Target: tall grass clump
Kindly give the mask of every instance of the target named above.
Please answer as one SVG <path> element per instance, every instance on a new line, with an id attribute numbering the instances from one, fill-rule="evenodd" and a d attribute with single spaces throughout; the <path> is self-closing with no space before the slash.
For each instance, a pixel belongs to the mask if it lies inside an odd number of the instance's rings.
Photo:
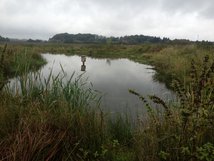
<path id="1" fill-rule="evenodd" d="M 9 50 L 7 50 L 7 44 L 2 48 L 0 48 L 0 91 L 2 90 L 4 86 L 7 82 L 7 78 L 6 77 L 8 68 L 7 63 L 5 60 L 5 56 L 11 53 L 11 51 Z"/>
<path id="2" fill-rule="evenodd" d="M 193 161 L 210 161 L 214 159 L 214 124 L 213 126 L 214 118 L 214 68 L 214 61 L 210 61 L 208 56 L 206 56 L 201 66 L 197 66 L 196 63 L 192 62 L 190 75 L 192 79 L 188 85 L 182 83 L 178 80 L 173 81 L 173 85 L 180 101 L 176 104 L 172 105 L 168 105 L 162 100 L 156 96 L 149 96 L 150 100 L 157 104 L 161 105 L 165 110 L 162 117 L 159 116 L 156 111 L 151 108 L 149 101 L 138 93 L 130 89 L 131 93 L 139 97 L 145 104 L 148 110 L 149 117 L 147 121 L 140 122 L 135 138 L 136 140 L 136 152 L 139 160 L 168 160 L 173 161 L 175 160 L 184 161 L 188 160 Z"/>
<path id="3" fill-rule="evenodd" d="M 1 140 L 0 149 L 0 156 L 1 160 L 67 160 L 65 159 L 74 160 L 82 160 L 86 157 L 91 156 L 90 152 L 96 149 L 102 142 L 102 127 L 100 123 L 101 121 L 98 114 L 94 109 L 90 108 L 90 102 L 95 99 L 95 95 L 90 89 L 83 89 L 79 83 L 79 79 L 71 82 L 72 78 L 71 77 L 67 83 L 63 83 L 63 80 L 58 77 L 49 76 L 48 79 L 43 82 L 37 82 L 41 79 L 32 78 L 29 76 L 21 75 L 19 81 L 16 93 L 13 93 L 7 88 L 4 89 L 4 93 L 0 94 L 2 98 L 0 106 L 1 110 L 0 129 Z"/>
<path id="4" fill-rule="evenodd" d="M 31 71 L 35 71 L 39 69 L 40 67 L 46 63 L 46 62 L 39 53 L 35 52 L 32 50 L 27 50 L 27 48 L 23 46 L 24 47 L 20 46 L 22 45 L 15 47 L 11 44 L 8 44 L 4 45 L 0 45 L 1 66 L 1 69 L 3 69 L 4 76 L 8 77 L 8 78 L 22 74 L 29 71 L 26 71 L 26 69 L 30 69 Z"/>
<path id="5" fill-rule="evenodd" d="M 133 153 L 128 151 L 125 153 L 123 149 L 124 145 L 111 136 L 116 136 L 117 131 L 114 130 L 110 135 L 107 130 L 109 129 L 103 113 L 99 107 L 99 98 L 96 93 L 83 82 L 81 76 L 75 79 L 73 73 L 70 78 L 66 78 L 66 73 L 62 72 L 56 76 L 52 76 L 52 71 L 47 78 L 42 78 L 41 73 L 32 72 L 20 75 L 16 81 L 15 86 L 11 86 L 11 84 L 5 86 L 1 94 L 0 107 L 0 160 L 24 160 L 22 161 L 40 160 L 105 160 L 117 158 L 119 159 L 123 158 L 127 159 L 133 157 Z M 116 127 L 111 127 L 112 129 Z"/>
<path id="6" fill-rule="evenodd" d="M 193 43 L 194 44 L 182 45 L 175 45 L 177 44 L 171 45 L 166 45 L 166 47 L 159 51 L 158 52 L 148 53 L 143 54 L 143 58 L 147 60 L 150 64 L 154 65 L 154 66 L 157 71 L 157 72 L 154 77 L 154 79 L 156 79 L 159 81 L 166 83 L 167 87 L 171 88 L 170 84 L 171 84 L 172 80 L 177 79 L 181 80 L 183 82 L 184 80 L 186 84 L 190 83 L 191 79 L 189 74 L 191 70 L 191 65 L 190 63 L 192 59 L 198 63 L 200 63 L 203 58 L 207 55 L 213 60 L 213 55 L 214 49 L 200 48 L 195 44 Z"/>

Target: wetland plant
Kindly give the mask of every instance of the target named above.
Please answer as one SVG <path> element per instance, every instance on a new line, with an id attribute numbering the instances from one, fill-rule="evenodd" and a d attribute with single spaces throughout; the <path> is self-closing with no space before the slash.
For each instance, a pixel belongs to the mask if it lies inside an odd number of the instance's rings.
<path id="1" fill-rule="evenodd" d="M 190 73 L 191 78 L 190 85 L 183 84 L 178 80 L 174 80 L 172 85 L 180 100 L 178 104 L 172 105 L 168 105 L 162 100 L 156 96 L 149 96 L 151 101 L 162 106 L 165 110 L 163 117 L 160 118 L 159 116 L 149 103 L 146 98 L 133 90 L 129 91 L 141 99 L 147 108 L 150 117 L 148 118 L 147 122 L 141 122 L 143 127 L 140 126 L 136 135 L 136 154 L 140 160 L 177 160 L 181 161 L 192 160 L 204 160 L 209 161 L 214 159 L 214 124 L 213 126 L 214 117 L 214 61 L 211 61 L 207 55 L 202 63 L 202 66 L 198 66 L 192 61 L 192 69 Z"/>

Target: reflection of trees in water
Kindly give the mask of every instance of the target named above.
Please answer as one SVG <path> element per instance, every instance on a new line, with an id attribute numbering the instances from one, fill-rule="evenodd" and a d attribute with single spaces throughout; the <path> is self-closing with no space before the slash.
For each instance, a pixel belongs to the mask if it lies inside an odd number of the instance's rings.
<path id="1" fill-rule="evenodd" d="M 107 63 L 110 67 L 111 63 L 111 60 L 110 59 L 106 59 L 106 65 Z"/>

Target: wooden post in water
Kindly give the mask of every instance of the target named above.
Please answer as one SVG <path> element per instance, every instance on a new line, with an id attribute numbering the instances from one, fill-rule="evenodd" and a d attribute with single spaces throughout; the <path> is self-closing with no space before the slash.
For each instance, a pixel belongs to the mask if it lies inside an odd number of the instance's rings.
<path id="1" fill-rule="evenodd" d="M 82 55 L 84 56 L 81 56 L 81 60 L 84 66 L 86 64 L 84 64 L 86 61 L 86 56 Z"/>
<path id="2" fill-rule="evenodd" d="M 85 71 L 86 69 L 86 65 L 85 64 L 86 60 L 86 56 L 82 55 L 81 58 L 81 62 L 83 63 L 81 67 L 81 71 Z"/>

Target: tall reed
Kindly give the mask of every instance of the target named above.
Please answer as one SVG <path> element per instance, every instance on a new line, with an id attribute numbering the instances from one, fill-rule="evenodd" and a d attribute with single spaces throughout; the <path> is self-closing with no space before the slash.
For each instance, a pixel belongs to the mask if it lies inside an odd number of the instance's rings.
<path id="1" fill-rule="evenodd" d="M 0 124 L 0 156 L 1 160 L 71 160 L 102 160 L 118 157 L 117 152 L 126 144 L 117 145 L 117 148 L 115 149 L 116 140 L 123 137 L 116 134 L 123 128 L 119 124 L 121 123 L 126 128 L 125 122 L 121 120 L 116 124 L 120 127 L 116 128 L 112 121 L 111 126 L 107 125 L 106 119 L 99 107 L 99 98 L 95 91 L 88 87 L 81 77 L 74 78 L 74 74 L 72 74 L 70 78 L 66 78 L 66 73 L 62 72 L 56 76 L 52 76 L 52 72 L 44 79 L 39 72 L 31 72 L 20 75 L 15 82 L 15 86 L 7 85 L 4 89 L 1 95 L 0 106 L 1 115 Z M 107 129 L 112 130 L 111 134 L 107 133 Z M 130 152 L 127 152 L 129 159 L 132 155 L 129 156 Z M 122 153 L 123 158 L 127 153 Z M 15 87 L 15 90 L 10 88 Z M 111 136 L 118 136 L 112 138 Z"/>

